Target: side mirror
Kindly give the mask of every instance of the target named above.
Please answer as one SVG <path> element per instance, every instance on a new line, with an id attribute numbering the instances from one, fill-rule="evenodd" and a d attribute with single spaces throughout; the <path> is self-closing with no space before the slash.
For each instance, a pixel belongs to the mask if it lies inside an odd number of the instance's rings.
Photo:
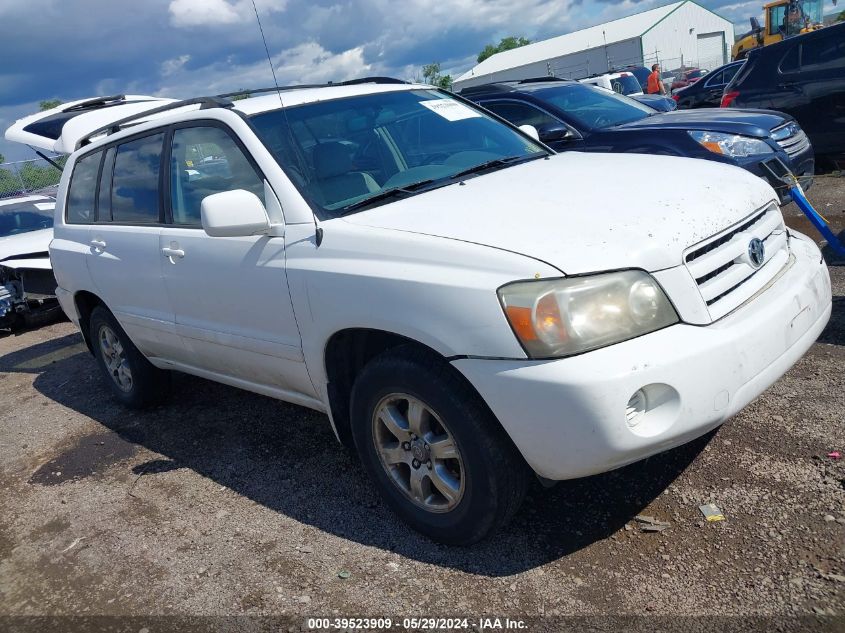
<path id="1" fill-rule="evenodd" d="M 534 139 L 539 141 L 540 137 L 536 128 L 532 125 L 520 125 L 519 128 L 522 132 Z"/>
<path id="2" fill-rule="evenodd" d="M 561 123 L 548 123 L 543 125 L 539 129 L 539 140 L 545 143 L 569 140 L 575 137 L 574 135 L 568 127 Z"/>
<path id="3" fill-rule="evenodd" d="M 265 207 L 258 197 L 254 194 L 245 190 L 239 189 L 210 195 L 204 198 L 201 203 L 201 220 L 204 231 L 211 237 L 227 237 L 248 236 L 267 233 L 271 227 Z"/>
<path id="4" fill-rule="evenodd" d="M 751 28 L 752 32 L 758 32 L 762 30 L 758 20 L 756 17 L 751 17 L 750 20 Z"/>

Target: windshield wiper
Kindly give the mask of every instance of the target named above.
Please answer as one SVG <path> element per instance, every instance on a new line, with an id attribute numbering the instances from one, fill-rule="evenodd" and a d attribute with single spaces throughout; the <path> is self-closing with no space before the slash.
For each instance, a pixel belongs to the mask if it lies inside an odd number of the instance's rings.
<path id="1" fill-rule="evenodd" d="M 493 159 L 465 169 L 448 176 L 449 181 L 459 179 L 464 176 L 480 172 L 491 168 L 512 165 L 547 156 L 546 152 L 539 152 L 526 156 L 524 155 Z"/>
<path id="2" fill-rule="evenodd" d="M 357 202 L 351 204 L 342 208 L 339 215 L 343 216 L 367 206 L 386 199 L 411 195 L 418 192 L 419 189 L 433 182 L 433 179 L 429 179 L 398 187 L 394 187 L 383 190 Z"/>

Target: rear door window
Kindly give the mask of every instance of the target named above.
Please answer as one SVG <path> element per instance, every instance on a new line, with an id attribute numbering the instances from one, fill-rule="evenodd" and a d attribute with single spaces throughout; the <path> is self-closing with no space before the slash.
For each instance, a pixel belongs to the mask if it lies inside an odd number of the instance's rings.
<path id="1" fill-rule="evenodd" d="M 711 77 L 706 80 L 705 87 L 715 87 L 723 85 L 726 83 L 725 78 L 725 70 L 714 73 Z"/>
<path id="2" fill-rule="evenodd" d="M 97 180 L 102 156 L 102 150 L 87 155 L 76 161 L 70 183 L 66 207 L 66 219 L 69 224 L 88 224 L 96 221 L 96 209 L 95 205 Z"/>
<path id="3" fill-rule="evenodd" d="M 112 183 L 111 205 L 113 222 L 123 224 L 153 224 L 161 222 L 161 214 L 159 189 L 160 166 L 164 132 L 141 138 L 119 145 L 116 152 Z"/>
<path id="4" fill-rule="evenodd" d="M 526 125 L 530 125 L 538 129 L 542 126 L 548 124 L 561 124 L 558 120 L 539 109 L 524 103 L 502 101 L 483 103 L 482 105 L 493 112 L 517 126 Z"/>
<path id="5" fill-rule="evenodd" d="M 723 72 L 723 79 L 721 82 L 722 84 L 726 84 L 730 82 L 737 73 L 742 66 L 742 64 L 737 64 L 737 65 L 727 68 Z"/>

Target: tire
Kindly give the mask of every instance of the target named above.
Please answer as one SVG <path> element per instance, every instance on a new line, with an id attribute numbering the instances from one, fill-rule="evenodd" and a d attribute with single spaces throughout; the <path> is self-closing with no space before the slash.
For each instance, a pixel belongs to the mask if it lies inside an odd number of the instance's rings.
<path id="1" fill-rule="evenodd" d="M 467 545 L 485 538 L 506 523 L 519 508 L 528 485 L 530 471 L 515 447 L 485 404 L 459 373 L 435 354 L 412 346 L 402 346 L 378 356 L 367 364 L 353 386 L 351 401 L 352 434 L 357 451 L 369 476 L 377 485 L 390 508 L 414 529 L 438 542 L 453 545 Z M 392 419 L 391 426 L 400 433 L 388 430 L 387 419 Z M 449 439 L 455 444 L 454 452 L 449 450 Z M 415 479 L 420 482 L 415 488 L 411 482 Z"/>
<path id="2" fill-rule="evenodd" d="M 170 382 L 170 373 L 153 366 L 134 345 L 111 313 L 101 305 L 92 311 L 89 323 L 89 335 L 94 355 L 105 381 L 115 398 L 127 407 L 138 409 L 149 407 L 160 402 L 168 394 Z M 108 357 L 107 348 L 114 350 L 113 355 Z"/>

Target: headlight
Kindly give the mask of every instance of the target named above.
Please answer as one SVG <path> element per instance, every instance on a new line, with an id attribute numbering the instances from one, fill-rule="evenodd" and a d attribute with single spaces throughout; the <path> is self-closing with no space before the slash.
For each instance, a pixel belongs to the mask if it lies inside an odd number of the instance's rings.
<path id="1" fill-rule="evenodd" d="M 552 280 L 517 282 L 501 287 L 498 293 L 508 321 L 530 358 L 545 358 L 567 356 L 613 344 L 657 330 L 678 322 L 678 315 L 660 287 L 652 277 L 643 271 L 630 270 L 618 272 Z"/>
<path id="2" fill-rule="evenodd" d="M 695 131 L 688 131 L 689 135 L 696 141 L 711 152 L 736 158 L 775 153 L 773 149 L 764 141 L 750 137 L 713 132 Z"/>

